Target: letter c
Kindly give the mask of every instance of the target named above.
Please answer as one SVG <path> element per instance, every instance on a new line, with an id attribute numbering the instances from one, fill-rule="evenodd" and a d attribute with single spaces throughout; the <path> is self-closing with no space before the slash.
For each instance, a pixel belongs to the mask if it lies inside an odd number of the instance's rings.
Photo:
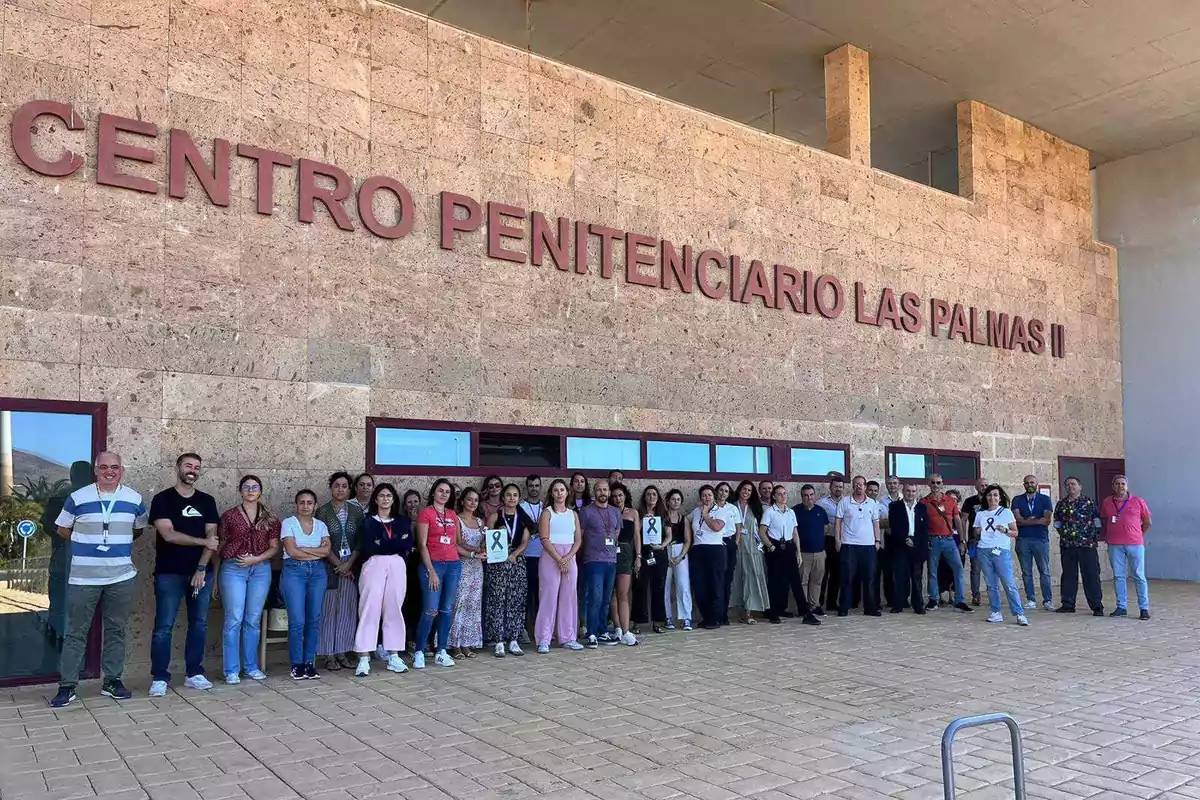
<path id="1" fill-rule="evenodd" d="M 82 119 L 69 104 L 44 100 L 32 100 L 17 108 L 11 122 L 11 140 L 14 151 L 21 162 L 37 173 L 48 176 L 63 177 L 71 175 L 84 165 L 84 157 L 65 149 L 57 161 L 48 161 L 37 154 L 33 146 L 33 124 L 39 116 L 52 116 L 60 120 L 68 130 L 83 130 L 85 126 Z"/>

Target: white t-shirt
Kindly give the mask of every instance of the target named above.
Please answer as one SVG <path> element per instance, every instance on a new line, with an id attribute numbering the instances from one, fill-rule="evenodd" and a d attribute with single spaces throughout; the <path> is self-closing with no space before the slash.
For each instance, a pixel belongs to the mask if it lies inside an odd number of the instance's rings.
<path id="1" fill-rule="evenodd" d="M 976 512 L 973 527 L 981 531 L 979 547 L 989 549 L 1011 550 L 1012 539 L 1006 533 L 996 530 L 1002 526 L 1007 526 L 1008 530 L 1015 531 L 1016 527 L 1015 518 L 1011 510 L 1007 508 L 1001 507 L 994 510 L 981 510 Z"/>
<path id="2" fill-rule="evenodd" d="M 312 519 L 313 525 L 311 533 L 305 534 L 298 518 L 294 516 L 282 520 L 281 527 L 280 539 L 293 538 L 298 547 L 310 548 L 319 546 L 322 539 L 330 536 L 327 526 L 319 519 Z M 283 554 L 283 559 L 290 559 L 285 547 Z"/>
<path id="3" fill-rule="evenodd" d="M 701 510 L 698 506 L 691 515 L 694 537 L 693 545 L 710 545 L 723 544 L 726 535 L 734 535 L 736 531 L 736 526 L 741 520 L 740 512 L 735 505 L 727 503 L 723 508 L 713 507 L 709 513 L 709 517 L 714 520 L 720 519 L 725 522 L 725 527 L 720 532 L 711 530 L 701 517 Z"/>
<path id="4" fill-rule="evenodd" d="M 782 511 L 772 504 L 764 510 L 761 524 L 767 527 L 769 538 L 780 543 L 790 541 L 797 526 L 797 521 L 794 510 L 789 507 Z"/>
<path id="5" fill-rule="evenodd" d="M 525 500 L 520 503 L 519 507 L 524 510 L 534 524 L 534 533 L 530 539 L 525 552 L 525 557 L 529 558 L 538 557 L 542 554 L 542 545 L 540 537 L 537 534 L 537 530 L 540 519 L 541 511 L 546 508 L 545 503 L 540 501 L 535 503 Z"/>
<path id="6" fill-rule="evenodd" d="M 861 502 L 855 500 L 850 496 L 845 496 L 838 505 L 836 517 L 842 521 L 841 543 L 845 545 L 875 545 L 874 523 L 880 518 L 880 506 L 878 502 L 866 496 Z"/>
<path id="7" fill-rule="evenodd" d="M 817 500 L 816 505 L 820 506 L 825 510 L 830 522 L 826 536 L 832 537 L 834 536 L 838 505 L 840 501 L 836 501 L 830 496 L 827 495 Z"/>

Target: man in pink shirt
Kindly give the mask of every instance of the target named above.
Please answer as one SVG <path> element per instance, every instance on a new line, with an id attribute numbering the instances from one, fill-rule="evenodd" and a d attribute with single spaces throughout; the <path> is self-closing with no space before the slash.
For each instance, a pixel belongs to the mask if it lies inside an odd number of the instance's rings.
<path id="1" fill-rule="evenodd" d="M 1150 619 L 1148 586 L 1145 573 L 1144 536 L 1151 529 L 1152 520 L 1148 506 L 1142 498 L 1129 493 L 1125 475 L 1116 475 L 1112 483 L 1113 494 L 1102 501 L 1100 512 L 1114 576 L 1117 606 L 1109 617 L 1122 617 L 1127 615 L 1127 574 L 1132 573 L 1136 589 L 1141 621 Z"/>

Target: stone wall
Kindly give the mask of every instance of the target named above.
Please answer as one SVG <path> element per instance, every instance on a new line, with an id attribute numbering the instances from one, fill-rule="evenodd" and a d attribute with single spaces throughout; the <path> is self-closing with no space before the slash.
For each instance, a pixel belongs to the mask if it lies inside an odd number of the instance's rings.
<path id="1" fill-rule="evenodd" d="M 90 0 L 45 0 L 4 5 L 0 121 L 6 130 L 16 106 L 35 98 L 71 103 L 88 127 L 74 132 L 42 117 L 34 141 L 44 157 L 68 147 L 88 157 L 84 169 L 63 180 L 33 174 L 0 146 L 0 395 L 108 402 L 110 446 L 126 458 L 129 482 L 147 494 L 169 483 L 175 455 L 192 448 L 205 457 L 204 486 L 228 506 L 240 473 L 256 471 L 276 507 L 303 485 L 323 487 L 329 471 L 363 466 L 367 415 L 843 442 L 851 444 L 854 471 L 880 477 L 887 444 L 979 450 L 987 476 L 1013 487 L 1031 470 L 1053 483 L 1058 454 L 1119 458 L 1122 451 L 1119 347 L 1113 252 L 1091 241 L 1087 153 L 976 102 L 960 107 L 963 197 L 953 196 L 681 106 L 388 6 L 351 0 Z M 855 324 L 852 309 L 831 320 L 487 258 L 478 233 L 450 252 L 437 247 L 437 193 L 444 189 L 840 277 L 851 292 L 855 280 L 1065 324 L 1068 357 L 1055 359 Z M 185 201 L 166 197 L 164 156 L 169 128 L 187 129 L 205 154 L 214 136 L 338 164 L 355 177 L 384 173 L 404 182 L 416 200 L 415 231 L 396 242 L 338 230 L 322 209 L 312 225 L 298 222 L 296 169 L 277 170 L 273 216 L 255 213 L 254 162 L 234 157 L 230 207 L 212 206 L 193 177 Z M 162 184 L 156 196 L 96 185 L 96 125 L 101 111 L 158 123 L 157 163 L 121 167 Z M 134 641 L 143 658 L 150 616 L 150 581 L 144 579 Z M 150 544 L 141 542 L 137 561 L 147 567 Z"/>

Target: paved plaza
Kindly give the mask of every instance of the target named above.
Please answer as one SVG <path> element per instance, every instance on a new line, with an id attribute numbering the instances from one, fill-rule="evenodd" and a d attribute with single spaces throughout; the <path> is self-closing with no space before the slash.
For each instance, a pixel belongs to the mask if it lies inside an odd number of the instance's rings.
<path id="1" fill-rule="evenodd" d="M 488 653 L 455 668 L 395 675 L 377 668 L 367 680 L 329 673 L 321 682 L 292 683 L 277 666 L 268 682 L 146 697 L 147 680 L 128 675 L 135 699 L 119 703 L 99 697 L 97 681 L 81 686 L 82 703 L 56 713 L 45 705 L 50 686 L 0 691 L 0 796 L 7 800 L 92 798 L 174 800 L 407 798 L 411 800 L 551 797 L 563 800 L 785 798 L 941 798 L 939 738 L 946 723 L 959 716 L 992 711 L 1014 712 L 1024 729 L 1028 790 L 1031 799 L 1200 798 L 1200 660 L 1196 631 L 1200 585 L 1154 583 L 1154 620 L 1147 622 L 1032 612 L 1030 629 L 942 609 L 925 617 L 831 618 L 818 630 L 791 623 L 648 636 L 642 646 L 496 660 Z M 962 733 L 957 748 L 959 798 L 1012 798 L 1008 741 L 1002 729 Z"/>

